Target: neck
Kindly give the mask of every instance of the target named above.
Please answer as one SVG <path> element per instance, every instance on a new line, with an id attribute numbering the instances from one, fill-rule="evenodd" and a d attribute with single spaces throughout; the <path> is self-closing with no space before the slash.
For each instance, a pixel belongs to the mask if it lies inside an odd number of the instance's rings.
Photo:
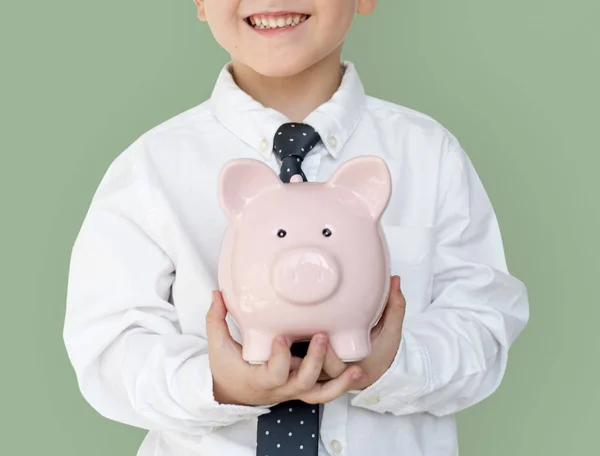
<path id="1" fill-rule="evenodd" d="M 237 85 L 245 92 L 264 106 L 277 110 L 293 122 L 301 122 L 316 108 L 330 99 L 339 87 L 342 77 L 342 72 L 340 68 L 341 48 L 331 54 L 314 65 L 295 75 L 284 77 L 272 77 L 261 75 L 239 61 L 232 61 L 232 74 Z"/>

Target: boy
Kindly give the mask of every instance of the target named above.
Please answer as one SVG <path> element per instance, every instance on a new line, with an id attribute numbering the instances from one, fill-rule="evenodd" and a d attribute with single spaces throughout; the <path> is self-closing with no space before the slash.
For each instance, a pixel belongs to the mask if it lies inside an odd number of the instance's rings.
<path id="1" fill-rule="evenodd" d="M 231 54 L 231 62 L 221 70 L 210 99 L 148 131 L 114 160 L 96 192 L 72 252 L 64 337 L 83 395 L 98 412 L 111 419 L 150 430 L 137 454 L 166 456 L 217 455 L 230 456 L 318 454 L 363 456 L 376 455 L 435 456 L 458 454 L 454 413 L 481 401 L 498 387 L 506 367 L 508 350 L 528 321 L 528 301 L 525 286 L 508 272 L 496 217 L 478 176 L 456 138 L 431 118 L 406 108 L 366 96 L 354 65 L 341 59 L 341 48 L 355 13 L 371 14 L 376 0 L 195 0 L 200 20 L 207 21 L 217 41 Z M 382 220 L 391 255 L 392 285 L 383 319 L 372 332 L 373 352 L 366 360 L 346 365 L 335 357 L 324 334 L 313 337 L 305 357 L 291 355 L 288 345 L 275 340 L 273 358 L 264 366 L 251 366 L 241 359 L 239 330 L 226 319 L 226 307 L 218 291 L 216 273 L 220 242 L 226 223 L 216 198 L 218 172 L 228 160 L 244 156 L 262 160 L 279 173 L 283 159 L 274 145 L 281 130 L 295 124 L 315 130 L 313 149 L 302 158 L 301 171 L 308 181 L 325 181 L 342 162 L 360 155 L 379 155 L 387 161 L 393 181 L 392 198 Z M 275 407 L 291 403 L 317 413 L 321 421 L 303 421 L 295 411 Z M 294 440 L 309 425 L 316 428 Z"/>

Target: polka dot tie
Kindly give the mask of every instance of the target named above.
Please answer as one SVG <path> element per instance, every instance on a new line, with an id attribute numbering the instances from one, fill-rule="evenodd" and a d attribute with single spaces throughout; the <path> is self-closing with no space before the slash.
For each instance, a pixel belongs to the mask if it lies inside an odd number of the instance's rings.
<path id="1" fill-rule="evenodd" d="M 298 400 L 283 402 L 272 407 L 269 414 L 261 415 L 258 419 L 257 436 L 257 456 L 318 456 L 320 409 L 318 404 L 308 404 Z M 303 161 L 306 156 L 320 141 L 320 136 L 311 126 L 301 123 L 284 123 L 275 134 L 273 144 L 273 151 L 281 161 L 280 179 L 287 184 L 293 176 L 300 175 L 303 181 L 308 181 L 301 167 Z M 293 355 L 299 357 L 305 357 L 308 346 L 308 342 L 299 342 L 292 345 L 291 350 Z"/>
<path id="2" fill-rule="evenodd" d="M 270 413 L 262 415 L 258 418 L 257 439 L 257 456 L 318 456 L 319 425 L 319 416 L 320 410 L 318 404 L 308 404 L 298 400 L 284 402 L 271 407 Z M 301 342 L 292 345 L 292 355 L 301 357 L 305 356 L 309 343 Z"/>
<path id="3" fill-rule="evenodd" d="M 293 175 L 300 175 L 303 181 L 307 180 L 301 168 L 302 163 L 307 154 L 317 145 L 320 140 L 320 136 L 311 126 L 301 123 L 285 123 L 279 128 L 275 134 L 273 144 L 273 151 L 278 156 L 281 161 L 281 168 L 280 177 L 282 181 L 288 183 Z"/>

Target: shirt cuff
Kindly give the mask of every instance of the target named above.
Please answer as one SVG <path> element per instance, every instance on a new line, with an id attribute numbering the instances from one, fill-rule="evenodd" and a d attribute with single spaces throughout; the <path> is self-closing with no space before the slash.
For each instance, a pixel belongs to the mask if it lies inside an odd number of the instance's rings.
<path id="1" fill-rule="evenodd" d="M 206 356 L 202 356 L 190 360 L 182 367 L 178 375 L 181 397 L 186 399 L 193 414 L 198 416 L 202 422 L 214 429 L 230 425 L 242 420 L 251 419 L 270 412 L 269 406 L 249 406 L 230 404 L 222 404 L 216 401 L 213 392 L 213 380 L 212 373 L 208 365 L 208 360 Z"/>
<path id="2" fill-rule="evenodd" d="M 420 348 L 410 333 L 404 330 L 397 353 L 390 367 L 378 380 L 364 390 L 358 391 L 351 391 L 351 405 L 382 413 L 389 412 L 399 416 L 416 412 L 416 407 L 412 406 L 411 402 L 425 393 L 431 384 L 430 377 L 430 368 L 429 357 L 425 349 Z"/>

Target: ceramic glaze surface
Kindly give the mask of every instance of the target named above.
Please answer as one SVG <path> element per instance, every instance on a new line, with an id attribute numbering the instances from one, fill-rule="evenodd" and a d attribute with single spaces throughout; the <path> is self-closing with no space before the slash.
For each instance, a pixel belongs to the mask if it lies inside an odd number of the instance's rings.
<path id="1" fill-rule="evenodd" d="M 219 200 L 229 222 L 222 243 L 219 264 L 219 283 L 228 310 L 241 330 L 243 339 L 243 358 L 250 363 L 262 363 L 270 358 L 273 338 L 281 334 L 290 342 L 309 339 L 317 332 L 327 332 L 333 349 L 341 360 L 348 362 L 359 360 L 370 354 L 370 331 L 380 317 L 386 302 L 390 278 L 389 257 L 380 219 L 389 201 L 391 190 L 389 170 L 381 157 L 365 156 L 346 161 L 325 183 L 299 182 L 282 183 L 277 175 L 264 163 L 251 159 L 236 159 L 227 163 L 219 176 Z"/>

